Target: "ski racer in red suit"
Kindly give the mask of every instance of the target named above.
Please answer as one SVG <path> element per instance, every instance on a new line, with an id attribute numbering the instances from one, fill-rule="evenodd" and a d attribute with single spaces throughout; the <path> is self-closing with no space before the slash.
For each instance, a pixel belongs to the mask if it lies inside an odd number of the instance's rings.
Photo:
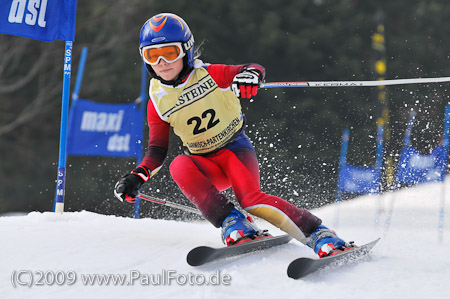
<path id="1" fill-rule="evenodd" d="M 122 201 L 134 202 L 141 186 L 160 169 L 166 157 L 169 142 L 170 126 L 181 139 L 187 153 L 177 156 L 170 165 L 170 174 L 185 196 L 196 205 L 206 219 L 216 227 L 221 228 L 223 241 L 228 246 L 267 235 L 247 219 L 221 191 L 232 188 L 239 204 L 245 211 L 268 221 L 310 247 L 321 257 L 334 254 L 351 246 L 322 224 L 320 219 L 306 210 L 299 208 L 278 197 L 264 193 L 260 187 L 259 167 L 255 151 L 245 132 L 245 118 L 242 112 L 239 98 L 247 99 L 256 95 L 260 83 L 264 80 L 265 70 L 261 65 L 254 63 L 238 65 L 206 64 L 194 57 L 194 38 L 186 22 L 178 16 L 170 13 L 162 13 L 151 18 L 143 25 L 140 35 L 140 53 L 152 78 L 150 82 L 147 116 L 149 128 L 149 138 L 148 149 L 140 165 L 117 182 L 114 193 Z"/>

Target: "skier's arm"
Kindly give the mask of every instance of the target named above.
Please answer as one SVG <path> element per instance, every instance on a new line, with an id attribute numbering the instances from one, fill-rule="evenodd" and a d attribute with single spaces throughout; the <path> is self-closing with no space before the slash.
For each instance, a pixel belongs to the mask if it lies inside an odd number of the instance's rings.
<path id="1" fill-rule="evenodd" d="M 265 75 L 265 71 L 264 67 L 258 64 L 254 63 L 248 63 L 250 64 L 235 65 L 213 64 L 208 65 L 206 68 L 209 73 L 214 80 L 220 88 L 227 88 L 231 86 L 237 75 L 245 73 L 252 72 L 256 73 L 260 83 L 264 79 Z"/>
<path id="2" fill-rule="evenodd" d="M 147 182 L 151 176 L 155 174 L 161 167 L 166 157 L 168 148 L 170 131 L 170 125 L 162 120 L 158 115 L 153 105 L 153 101 L 148 101 L 147 114 L 149 129 L 149 137 L 148 148 L 142 161 L 139 166 L 135 168 L 132 172 L 125 175 L 116 183 L 114 191 L 115 196 L 121 201 L 125 200 L 129 202 L 134 202 L 139 190 L 143 183 Z"/>
<path id="3" fill-rule="evenodd" d="M 161 119 L 157 113 L 152 101 L 149 100 L 147 110 L 147 117 L 149 129 L 149 136 L 148 147 L 143 159 L 139 166 L 140 167 L 144 167 L 149 170 L 150 176 L 154 175 L 160 168 L 164 162 L 165 158 L 166 158 L 169 144 L 170 129 L 170 125 L 166 122 Z"/>

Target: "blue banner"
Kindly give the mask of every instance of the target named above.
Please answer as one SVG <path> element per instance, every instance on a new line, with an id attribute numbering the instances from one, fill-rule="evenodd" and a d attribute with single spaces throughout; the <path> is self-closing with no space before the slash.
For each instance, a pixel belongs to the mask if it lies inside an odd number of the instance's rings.
<path id="1" fill-rule="evenodd" d="M 381 172 L 379 168 L 375 167 L 364 167 L 345 164 L 340 166 L 339 175 L 338 191 L 347 193 L 358 194 L 379 193 L 381 186 Z"/>
<path id="2" fill-rule="evenodd" d="M 447 162 L 447 154 L 444 146 L 440 145 L 435 148 L 432 153 L 428 155 L 424 155 L 420 153 L 411 145 L 403 147 L 397 172 L 396 181 L 399 184 L 414 184 L 426 182 L 443 181 L 446 172 Z"/>
<path id="3" fill-rule="evenodd" d="M 78 99 L 70 110 L 68 139 L 67 150 L 68 155 L 110 156 L 115 157 L 133 157 L 141 159 L 143 135 L 143 114 L 135 103 L 129 104 L 117 104 L 99 103 L 83 99 Z"/>
<path id="4" fill-rule="evenodd" d="M 76 0 L 0 0 L 0 33 L 15 35 L 45 41 L 61 40 L 66 41 L 74 41 L 75 34 L 76 12 Z"/>
<path id="5" fill-rule="evenodd" d="M 338 181 L 336 197 L 336 201 L 339 202 L 342 200 L 342 193 L 362 194 L 381 193 L 382 156 L 383 147 L 384 125 L 382 119 L 377 120 L 377 142 L 376 165 L 372 167 L 366 167 L 347 164 L 346 159 L 349 140 L 349 130 L 347 129 L 343 131 L 339 166 Z"/>

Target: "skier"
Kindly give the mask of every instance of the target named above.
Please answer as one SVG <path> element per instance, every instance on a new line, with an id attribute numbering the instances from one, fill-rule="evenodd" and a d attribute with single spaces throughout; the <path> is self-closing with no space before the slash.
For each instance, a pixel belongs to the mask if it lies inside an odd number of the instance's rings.
<path id="1" fill-rule="evenodd" d="M 197 57 L 194 48 L 194 38 L 186 22 L 179 16 L 169 13 L 161 13 L 149 19 L 141 28 L 139 51 L 151 76 L 147 114 L 149 129 L 148 150 L 139 166 L 121 178 L 115 186 L 114 195 L 122 201 L 134 202 L 142 185 L 160 169 L 166 157 L 169 142 L 170 126 L 181 139 L 186 153 L 176 157 L 170 165 L 171 176 L 186 197 L 201 211 L 203 216 L 216 227 L 222 229 L 222 241 L 228 246 L 267 236 L 266 232 L 259 229 L 251 222 L 220 192 L 232 187 L 237 200 L 245 211 L 266 220 L 313 249 L 321 257 L 328 256 L 352 247 L 329 229 L 321 224 L 321 220 L 308 211 L 297 207 L 278 197 L 261 192 L 258 161 L 253 146 L 245 133 L 246 121 L 241 109 L 239 98 L 248 99 L 256 95 L 260 83 L 264 80 L 265 70 L 261 65 L 254 63 L 239 65 L 205 64 Z"/>

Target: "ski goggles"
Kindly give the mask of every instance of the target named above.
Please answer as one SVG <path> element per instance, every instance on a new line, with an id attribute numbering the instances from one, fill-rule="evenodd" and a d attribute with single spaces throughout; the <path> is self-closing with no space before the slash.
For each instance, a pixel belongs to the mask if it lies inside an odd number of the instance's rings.
<path id="1" fill-rule="evenodd" d="M 141 49 L 141 54 L 144 60 L 148 64 L 153 65 L 157 65 L 161 59 L 165 60 L 168 64 L 176 61 L 185 56 L 185 52 L 183 50 L 181 42 L 173 42 L 175 43 L 170 43 L 158 45 L 146 46 Z"/>

